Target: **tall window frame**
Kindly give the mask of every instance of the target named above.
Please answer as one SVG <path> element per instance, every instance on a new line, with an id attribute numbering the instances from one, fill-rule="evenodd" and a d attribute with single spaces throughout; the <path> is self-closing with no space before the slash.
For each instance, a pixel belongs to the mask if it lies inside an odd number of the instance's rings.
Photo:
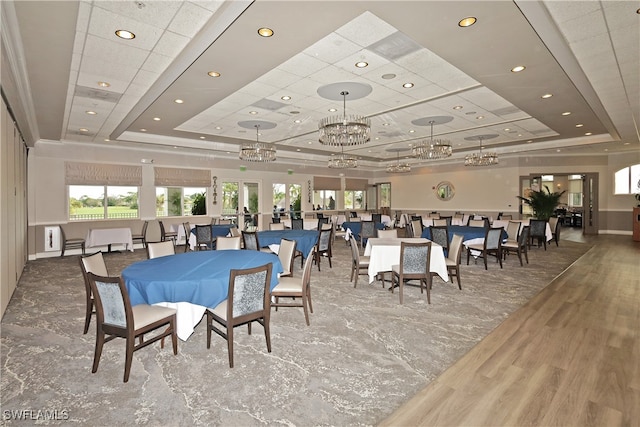
<path id="1" fill-rule="evenodd" d="M 134 219 L 139 218 L 139 187 L 135 186 L 93 185 L 67 185 L 68 201 L 68 217 L 69 221 Z"/>

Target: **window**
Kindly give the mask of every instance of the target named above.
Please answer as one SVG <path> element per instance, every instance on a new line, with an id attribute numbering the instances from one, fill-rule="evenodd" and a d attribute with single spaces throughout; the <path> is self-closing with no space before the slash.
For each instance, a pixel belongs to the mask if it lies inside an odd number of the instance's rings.
<path id="1" fill-rule="evenodd" d="M 331 209 L 335 209 L 335 190 L 320 190 L 318 191 L 314 191 L 314 196 L 313 203 L 314 209 L 320 209 L 324 210 Z M 329 206 L 333 206 L 332 208 Z"/>
<path id="2" fill-rule="evenodd" d="M 84 185 L 69 185 L 69 220 L 129 219 L 139 217 L 138 210 L 138 187 L 124 186 Z"/>
<path id="3" fill-rule="evenodd" d="M 235 216 L 238 212 L 238 208 L 239 186 L 238 182 L 222 182 L 222 214 L 226 216 Z"/>
<path id="4" fill-rule="evenodd" d="M 364 191 L 357 190 L 351 191 L 344 191 L 344 203 L 345 209 L 363 209 L 364 197 Z"/>
<path id="5" fill-rule="evenodd" d="M 379 203 L 380 207 L 391 207 L 391 183 L 383 183 L 379 184 Z"/>
<path id="6" fill-rule="evenodd" d="M 626 167 L 616 172 L 614 176 L 614 194 L 633 194 L 640 193 L 640 163 L 629 167 Z"/>
<path id="7" fill-rule="evenodd" d="M 277 184 L 273 183 L 273 201 L 274 213 L 278 213 L 282 211 L 283 212 L 287 210 L 286 203 L 286 184 Z"/>
<path id="8" fill-rule="evenodd" d="M 156 217 L 182 216 L 201 215 L 206 215 L 206 189 L 201 187 L 156 187 Z"/>

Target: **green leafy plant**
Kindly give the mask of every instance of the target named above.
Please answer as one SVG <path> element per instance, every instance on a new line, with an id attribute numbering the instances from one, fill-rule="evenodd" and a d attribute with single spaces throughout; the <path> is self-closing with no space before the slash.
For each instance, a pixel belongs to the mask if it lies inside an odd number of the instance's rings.
<path id="1" fill-rule="evenodd" d="M 543 186 L 546 191 L 542 190 L 537 191 L 532 189 L 529 194 L 529 197 L 517 196 L 516 197 L 532 208 L 535 218 L 544 220 L 548 220 L 553 214 L 557 206 L 558 206 L 560 197 L 565 193 L 565 191 L 559 192 L 551 192 L 548 186 Z"/>
<path id="2" fill-rule="evenodd" d="M 204 192 L 202 193 L 197 193 L 193 195 L 192 202 L 192 207 L 191 211 L 192 215 L 206 215 L 206 196 Z"/>

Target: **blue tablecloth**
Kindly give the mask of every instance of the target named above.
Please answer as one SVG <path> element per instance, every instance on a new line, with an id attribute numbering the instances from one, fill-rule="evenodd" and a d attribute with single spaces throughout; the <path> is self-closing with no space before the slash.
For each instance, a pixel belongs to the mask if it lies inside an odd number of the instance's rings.
<path id="1" fill-rule="evenodd" d="M 347 221 L 342 223 L 342 229 L 346 231 L 348 227 L 351 231 L 353 237 L 359 240 L 359 235 L 361 231 L 361 222 L 349 222 Z M 384 224 L 376 221 L 375 225 L 376 229 L 381 230 L 385 228 Z"/>
<path id="2" fill-rule="evenodd" d="M 296 249 L 302 252 L 304 258 L 306 258 L 317 242 L 319 232 L 315 230 L 277 230 L 259 231 L 257 234 L 259 243 L 263 247 L 274 244 L 279 245 L 282 238 L 296 241 Z"/>
<path id="3" fill-rule="evenodd" d="M 143 304 L 154 304 L 160 302 L 188 302 L 207 307 L 214 307 L 227 298 L 229 279 L 231 269 L 244 269 L 260 266 L 269 262 L 273 264 L 271 283 L 271 290 L 278 284 L 278 274 L 284 271 L 277 255 L 257 251 L 237 250 L 235 251 L 197 251 L 150 259 L 134 263 L 123 270 L 122 275 L 127 287 L 132 305 Z"/>
<path id="4" fill-rule="evenodd" d="M 235 224 L 217 224 L 211 225 L 212 231 L 212 235 L 214 238 L 213 249 L 215 249 L 215 238 L 220 237 L 228 236 L 231 228 L 235 228 L 238 226 Z M 195 235 L 196 231 L 195 225 L 191 230 L 191 234 Z"/>
<path id="5" fill-rule="evenodd" d="M 484 239 L 486 235 L 486 229 L 482 227 L 460 226 L 458 225 L 451 225 L 447 227 L 448 231 L 449 238 L 450 242 L 454 234 L 458 234 L 463 236 L 463 242 L 473 239 L 480 238 Z M 421 237 L 431 240 L 431 234 L 430 227 L 426 227 L 422 232 Z M 502 236 L 505 240 L 507 237 L 507 233 L 503 230 Z"/>

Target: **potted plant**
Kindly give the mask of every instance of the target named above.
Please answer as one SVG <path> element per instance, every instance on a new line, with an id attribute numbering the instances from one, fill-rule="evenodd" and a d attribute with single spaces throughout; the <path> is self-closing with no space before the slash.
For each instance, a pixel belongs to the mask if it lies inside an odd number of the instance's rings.
<path id="1" fill-rule="evenodd" d="M 565 191 L 559 192 L 551 192 L 548 186 L 544 185 L 544 190 L 531 190 L 529 193 L 529 197 L 515 196 L 532 208 L 535 218 L 549 221 L 547 220 L 553 215 L 556 208 L 558 206 L 560 197 L 565 193 Z"/>

